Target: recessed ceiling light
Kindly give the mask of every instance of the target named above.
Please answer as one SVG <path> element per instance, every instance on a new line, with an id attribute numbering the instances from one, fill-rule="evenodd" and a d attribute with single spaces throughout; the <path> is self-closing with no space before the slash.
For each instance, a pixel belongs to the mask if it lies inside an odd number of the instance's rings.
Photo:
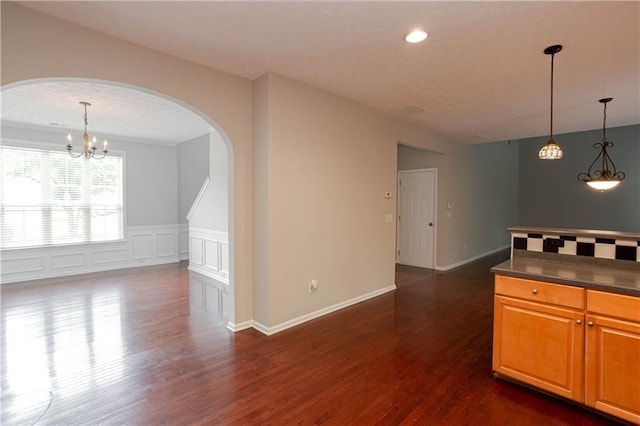
<path id="1" fill-rule="evenodd" d="M 418 43 L 423 41 L 428 37 L 427 33 L 421 30 L 415 30 L 405 35 L 405 41 L 409 43 Z"/>

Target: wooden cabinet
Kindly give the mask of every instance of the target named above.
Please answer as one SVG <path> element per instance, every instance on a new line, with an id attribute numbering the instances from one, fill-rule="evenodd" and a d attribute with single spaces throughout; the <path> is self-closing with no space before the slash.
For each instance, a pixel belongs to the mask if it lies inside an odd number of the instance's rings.
<path id="1" fill-rule="evenodd" d="M 583 289 L 509 277 L 497 276 L 494 310 L 494 336 L 493 369 L 498 373 L 579 402 L 584 402 L 583 382 L 584 366 L 584 319 L 583 306 L 584 300 Z"/>
<path id="2" fill-rule="evenodd" d="M 524 279 L 495 275 L 493 366 L 495 372 L 587 405 L 625 420 L 640 424 L 640 298 Z"/>
<path id="3" fill-rule="evenodd" d="M 589 290 L 587 294 L 586 361 L 585 400 L 587 405 L 629 421 L 640 424 L 640 298 L 594 291 Z"/>

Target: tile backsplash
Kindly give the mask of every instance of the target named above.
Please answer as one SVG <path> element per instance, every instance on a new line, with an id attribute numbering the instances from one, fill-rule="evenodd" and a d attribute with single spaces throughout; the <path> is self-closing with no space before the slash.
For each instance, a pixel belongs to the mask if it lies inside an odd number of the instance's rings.
<path id="1" fill-rule="evenodd" d="M 581 256 L 592 258 L 640 262 L 640 239 L 634 239 L 627 237 L 622 238 L 618 237 L 612 238 L 597 237 L 581 235 L 579 232 L 563 234 L 553 234 L 525 232 L 512 232 L 512 249 L 534 252 L 554 253 L 575 256 Z"/>

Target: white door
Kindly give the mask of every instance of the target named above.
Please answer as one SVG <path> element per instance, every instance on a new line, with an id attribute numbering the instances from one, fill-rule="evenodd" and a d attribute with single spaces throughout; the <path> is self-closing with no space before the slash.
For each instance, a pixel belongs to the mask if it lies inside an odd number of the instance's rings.
<path id="1" fill-rule="evenodd" d="M 398 171 L 398 234 L 397 242 L 398 254 L 397 259 L 400 264 L 433 269 L 434 265 L 435 217 L 435 195 L 437 175 L 437 169 L 423 169 L 408 171 Z"/>

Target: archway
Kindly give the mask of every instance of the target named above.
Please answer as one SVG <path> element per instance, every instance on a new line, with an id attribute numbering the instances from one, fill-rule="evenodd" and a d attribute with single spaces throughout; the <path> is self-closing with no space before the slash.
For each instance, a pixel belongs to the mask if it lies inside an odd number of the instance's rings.
<path id="1" fill-rule="evenodd" d="M 116 140 L 109 145 L 109 150 L 118 150 L 117 141 L 127 139 L 132 143 L 145 144 L 164 137 L 158 135 L 158 131 L 167 133 L 179 126 L 196 132 L 187 135 L 203 134 L 209 142 L 209 150 L 225 156 L 226 172 L 226 198 L 223 209 L 226 210 L 221 229 L 214 229 L 218 234 L 226 233 L 228 269 L 224 271 L 224 280 L 228 284 L 231 297 L 229 323 L 234 324 L 234 297 L 235 293 L 233 247 L 233 150 L 229 138 L 219 124 L 196 108 L 180 100 L 165 94 L 135 85 L 115 81 L 80 78 L 41 78 L 15 82 L 2 86 L 3 129 L 13 126 L 27 132 L 48 131 L 53 134 L 66 133 L 63 123 L 66 112 L 62 104 L 68 104 L 70 108 L 77 108 L 77 101 L 94 101 L 96 110 L 90 112 L 89 119 L 92 124 L 97 122 L 98 126 L 90 127 L 95 133 L 110 133 Z M 119 127 L 123 131 L 109 132 L 104 126 L 101 130 L 98 118 L 102 114 L 109 115 L 112 124 L 128 119 L 135 123 Z M 102 261 L 101 266 L 91 265 L 78 269 L 81 273 L 94 270 L 119 269 L 124 263 Z M 149 237 L 149 241 L 164 238 L 165 248 L 170 246 L 167 229 Z M 155 136 L 146 137 L 144 131 L 138 132 L 132 130 L 137 126 L 155 126 Z M 147 258 L 143 254 L 137 257 L 134 252 L 133 259 L 129 259 L 125 267 L 136 261 L 144 264 Z M 138 226 L 164 227 L 167 223 L 134 223 Z M 139 239 L 141 248 L 145 243 L 146 235 L 136 234 L 131 240 Z M 73 125 L 79 124 L 81 115 L 78 111 L 73 111 Z M 58 268 L 58 275 L 68 275 L 73 269 Z M 17 99 L 30 93 L 31 100 L 21 104 Z M 59 102 L 51 101 L 62 92 L 66 95 Z M 172 142 L 165 139 L 158 144 L 169 147 Z M 47 109 L 55 110 L 56 114 L 40 114 Z M 122 246 L 114 247 L 113 253 L 124 250 Z M 175 120 L 186 120 L 186 124 L 177 125 Z M 157 246 L 151 248 L 151 252 L 161 251 Z M 8 132 L 10 137 L 16 138 L 16 132 Z M 61 119 L 48 119 L 49 116 L 64 117 Z M 125 227 L 132 225 L 131 220 L 126 220 Z M 162 259 L 152 259 L 152 262 L 162 263 Z M 179 246 L 180 234 L 174 242 Z M 144 212 L 138 212 L 138 217 L 144 217 Z M 126 249 L 135 252 L 135 246 Z M 186 141 L 177 139 L 174 144 Z M 129 158 L 135 155 L 123 153 Z M 211 176 L 211 164 L 207 173 Z M 181 225 L 179 219 L 175 225 Z M 155 222 L 164 221 L 156 218 Z M 180 135 L 179 131 L 172 136 Z M 8 134 L 4 132 L 3 138 Z"/>

